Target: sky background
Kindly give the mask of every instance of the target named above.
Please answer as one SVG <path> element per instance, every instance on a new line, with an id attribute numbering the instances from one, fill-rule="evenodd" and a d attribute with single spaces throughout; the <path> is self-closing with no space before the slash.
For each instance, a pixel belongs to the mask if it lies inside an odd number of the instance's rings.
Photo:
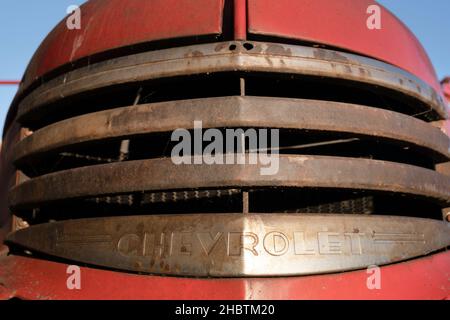
<path id="1" fill-rule="evenodd" d="M 13 1 L 3 2 L 0 8 L 0 80 L 20 80 L 26 67 L 34 52 L 45 37 L 61 19 L 65 18 L 67 7 L 71 5 L 81 5 L 85 0 L 41 0 L 37 1 L 23 0 L 15 0 Z M 446 75 L 450 75 L 450 0 L 377 0 L 399 17 L 415 34 L 424 46 L 434 65 L 440 80 Z M 3 124 L 6 113 L 17 89 L 17 86 L 0 86 L 0 132 L 3 132 Z"/>

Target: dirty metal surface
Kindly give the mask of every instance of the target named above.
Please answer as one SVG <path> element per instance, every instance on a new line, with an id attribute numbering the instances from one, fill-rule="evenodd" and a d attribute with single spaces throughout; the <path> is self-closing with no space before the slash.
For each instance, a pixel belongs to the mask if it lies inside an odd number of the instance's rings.
<path id="1" fill-rule="evenodd" d="M 396 192 L 427 197 L 446 203 L 450 203 L 450 177 L 443 175 L 431 170 L 413 166 L 384 161 L 350 158 L 318 156 L 295 156 L 279 155 L 279 171 L 274 175 L 261 175 L 261 169 L 268 167 L 259 163 L 251 164 L 246 160 L 246 164 L 210 165 L 173 164 L 170 158 L 131 161 L 77 168 L 49 174 L 28 180 L 10 190 L 9 201 L 12 209 L 31 209 L 36 205 L 58 200 L 135 192 L 162 190 L 184 190 L 200 188 L 243 187 L 311 187 L 357 189 Z"/>
<path id="2" fill-rule="evenodd" d="M 436 171 L 440 173 L 445 175 L 450 176 L 450 162 L 445 162 L 447 163 L 441 163 L 436 165 Z"/>
<path id="3" fill-rule="evenodd" d="M 84 219 L 36 225 L 9 235 L 7 243 L 21 246 L 26 249 L 79 262 L 121 270 L 182 276 L 223 277 L 301 275 L 344 271 L 364 268 L 370 265 L 382 265 L 421 256 L 450 246 L 450 224 L 443 222 L 424 219 L 383 216 L 311 215 L 279 214 L 271 215 L 213 214 L 207 215 L 186 215 L 142 216 Z"/>
<path id="4" fill-rule="evenodd" d="M 386 63 L 352 54 L 318 48 L 257 42 L 234 41 L 190 46 L 136 54 L 106 61 L 72 71 L 47 82 L 38 87 L 23 99 L 19 105 L 18 120 L 24 122 L 31 114 L 35 117 L 44 115 L 39 112 L 45 106 L 61 99 L 98 89 L 120 84 L 133 83 L 154 79 L 222 72 L 264 72 L 310 76 L 348 80 L 378 86 L 400 92 L 427 105 L 443 119 L 447 116 L 447 107 L 442 98 L 432 87 L 410 73 Z"/>
<path id="5" fill-rule="evenodd" d="M 401 143 L 409 143 L 417 147 L 429 149 L 440 155 L 442 159 L 450 159 L 450 139 L 438 129 L 420 120 L 398 113 L 386 110 L 335 102 L 295 99 L 260 97 L 245 97 L 234 96 L 228 97 L 183 100 L 133 106 L 87 114 L 52 124 L 41 129 L 19 142 L 13 153 L 16 163 L 36 155 L 77 144 L 113 138 L 121 138 L 130 136 L 160 132 L 171 132 L 178 128 L 193 129 L 194 121 L 202 121 L 203 128 L 259 127 L 264 128 L 277 128 L 347 133 L 394 140 Z"/>

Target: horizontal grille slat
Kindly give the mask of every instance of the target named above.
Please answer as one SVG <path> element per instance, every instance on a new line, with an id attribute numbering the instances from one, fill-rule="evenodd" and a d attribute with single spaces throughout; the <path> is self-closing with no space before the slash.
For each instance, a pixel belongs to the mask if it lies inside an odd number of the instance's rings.
<path id="1" fill-rule="evenodd" d="M 108 139 L 128 138 L 138 135 L 173 131 L 178 128 L 193 129 L 194 121 L 202 120 L 204 128 L 272 128 L 306 130 L 341 133 L 392 140 L 427 150 L 437 155 L 438 159 L 443 162 L 450 159 L 449 138 L 438 129 L 420 120 L 390 111 L 349 104 L 321 101 L 295 99 L 248 97 L 228 97 L 188 100 L 141 105 L 109 110 L 80 116 L 53 124 L 35 132 L 30 136 L 22 140 L 17 146 L 14 153 L 16 163 L 23 162 L 24 158 L 29 158 L 36 155 L 83 143 Z"/>
<path id="2" fill-rule="evenodd" d="M 312 156 L 287 156 L 281 155 L 279 161 L 279 172 L 271 176 L 260 176 L 261 165 L 174 165 L 171 159 L 160 159 L 122 162 L 78 168 L 42 176 L 28 181 L 14 188 L 11 192 L 10 202 L 14 210 L 29 209 L 49 202 L 67 199 L 155 190 L 178 190 L 201 188 L 245 187 L 275 187 L 298 188 L 311 187 L 372 190 L 413 194 L 434 199 L 448 206 L 450 202 L 450 177 L 444 176 L 434 171 L 407 165 L 371 160 Z"/>
<path id="3" fill-rule="evenodd" d="M 432 110 L 431 119 L 447 118 L 445 102 L 432 88 L 416 77 L 400 69 L 378 61 L 351 54 L 316 48 L 266 43 L 253 43 L 250 48 L 239 42 L 226 42 L 177 48 L 132 55 L 99 63 L 73 71 L 49 81 L 34 90 L 19 103 L 18 119 L 23 123 L 28 123 L 32 120 L 43 116 L 46 105 L 53 104 L 59 100 L 109 87 L 166 78 L 225 72 L 252 72 L 275 73 L 302 76 L 309 76 L 345 80 L 370 86 L 379 86 L 402 94 L 424 106 L 423 111 Z"/>

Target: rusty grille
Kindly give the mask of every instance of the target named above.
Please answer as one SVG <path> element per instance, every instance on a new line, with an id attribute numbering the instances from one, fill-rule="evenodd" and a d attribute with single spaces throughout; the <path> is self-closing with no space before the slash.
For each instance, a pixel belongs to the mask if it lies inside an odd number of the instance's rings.
<path id="1" fill-rule="evenodd" d="M 135 53 L 78 67 L 47 79 L 24 94 L 19 102 L 16 119 L 22 127 L 22 138 L 10 153 L 20 174 L 20 183 L 10 190 L 9 201 L 12 212 L 28 222 L 32 227 L 15 233 L 7 239 L 16 253 L 23 253 L 22 249 L 85 263 L 127 271 L 194 276 L 243 276 L 294 275 L 351 270 L 374 264 L 392 263 L 443 249 L 449 244 L 448 224 L 441 221 L 450 206 L 449 138 L 432 123 L 448 117 L 443 100 L 431 87 L 409 73 L 382 62 L 349 53 L 313 47 L 258 41 L 233 41 L 202 44 Z M 178 128 L 194 131 L 194 121 L 203 121 L 203 130 L 214 128 L 223 131 L 232 128 L 279 129 L 279 172 L 272 176 L 261 176 L 260 165 L 175 165 L 171 160 L 171 133 Z M 254 259 L 265 259 L 263 264 L 240 257 L 243 250 Z M 199 240 L 185 245 L 182 237 L 187 234 Z M 324 238 L 330 236 L 341 236 L 341 246 Z M 251 240 L 250 247 L 241 238 L 233 240 L 236 234 Z M 258 243 L 262 243 L 260 254 L 255 250 Z M 170 254 L 164 247 L 170 242 Z"/>
<path id="2" fill-rule="evenodd" d="M 433 89 L 410 74 L 381 62 L 347 53 L 311 47 L 249 41 L 205 44 L 140 53 L 104 61 L 62 74 L 42 84 L 23 98 L 18 111 L 18 121 L 30 132 L 14 149 L 14 162 L 24 175 L 24 182 L 12 190 L 10 197 L 12 210 L 31 223 L 86 217 L 145 214 L 247 212 L 384 214 L 442 219 L 442 210 L 450 205 L 450 179 L 435 170 L 435 166 L 449 160 L 449 138 L 429 123 L 446 117 L 443 103 Z M 214 169 L 197 166 L 190 168 L 175 168 L 168 158 L 174 143 L 170 141 L 170 133 L 177 128 L 192 128 L 193 120 L 202 120 L 208 128 L 279 128 L 282 171 L 270 181 L 250 177 L 250 168 L 225 167 Z M 308 165 L 292 165 L 291 158 L 307 157 Z"/>

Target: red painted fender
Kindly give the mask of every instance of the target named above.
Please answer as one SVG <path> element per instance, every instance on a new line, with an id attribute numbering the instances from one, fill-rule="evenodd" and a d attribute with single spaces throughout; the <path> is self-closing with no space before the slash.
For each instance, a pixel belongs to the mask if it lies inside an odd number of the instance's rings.
<path id="1" fill-rule="evenodd" d="M 6 256 L 0 259 L 0 299 L 19 298 L 24 299 L 128 299 L 196 300 L 201 299 L 213 300 L 292 299 L 415 299 L 428 299 L 441 300 L 450 298 L 450 252 L 444 252 L 430 256 L 380 268 L 381 288 L 372 290 L 368 289 L 367 283 L 369 275 L 366 270 L 336 274 L 299 277 L 232 279 L 196 279 L 138 275 L 81 267 L 81 290 L 69 290 L 66 283 L 68 278 L 67 269 L 68 265 L 48 261 L 16 256 Z"/>

